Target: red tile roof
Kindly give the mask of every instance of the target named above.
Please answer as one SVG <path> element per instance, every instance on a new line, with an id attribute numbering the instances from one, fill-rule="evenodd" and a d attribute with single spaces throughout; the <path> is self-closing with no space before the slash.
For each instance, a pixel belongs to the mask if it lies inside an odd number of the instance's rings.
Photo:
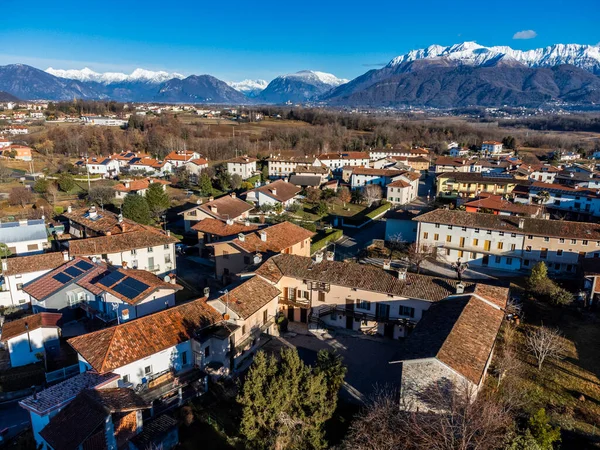
<path id="1" fill-rule="evenodd" d="M 249 157 L 245 156 L 241 156 L 225 161 L 228 163 L 248 164 L 258 161 L 258 159 L 256 158 Z"/>
<path id="2" fill-rule="evenodd" d="M 274 299 L 278 297 L 281 291 L 263 278 L 255 276 L 232 289 L 219 299 L 226 304 L 228 308 L 244 319 L 251 317 L 255 313 Z"/>
<path id="3" fill-rule="evenodd" d="M 353 175 L 379 176 L 390 177 L 394 177 L 402 175 L 404 173 L 402 170 L 392 169 L 379 169 L 364 167 L 355 167 L 352 171 Z"/>
<path id="4" fill-rule="evenodd" d="M 242 248 L 251 253 L 258 252 L 266 253 L 269 252 L 274 252 L 278 253 L 303 241 L 312 238 L 316 233 L 312 232 L 292 223 L 286 221 L 263 229 L 259 231 L 254 232 L 244 235 L 243 241 L 237 238 L 230 243 Z M 262 234 L 266 235 L 266 241 L 261 239 Z"/>
<path id="5" fill-rule="evenodd" d="M 156 183 L 166 185 L 172 184 L 170 182 L 162 180 L 154 179 L 142 179 L 140 180 L 132 180 L 127 182 L 125 181 L 114 186 L 114 190 L 122 192 L 129 192 L 143 190 L 148 188 L 151 183 Z"/>
<path id="6" fill-rule="evenodd" d="M 364 159 L 369 160 L 370 158 L 368 152 L 344 152 L 340 153 L 325 153 L 316 156 L 320 160 L 337 160 L 341 159 L 343 160 L 360 159 Z"/>
<path id="7" fill-rule="evenodd" d="M 253 206 L 242 200 L 236 197 L 229 196 L 228 194 L 217 199 L 202 204 L 181 212 L 178 214 L 183 214 L 186 212 L 198 209 L 211 216 L 223 220 L 236 220 L 241 217 L 245 213 L 253 209 Z"/>
<path id="8" fill-rule="evenodd" d="M 222 320 L 221 315 L 206 303 L 206 297 L 119 325 L 70 339 L 68 343 L 99 373 L 105 373 L 144 358 L 189 340 L 197 330 L 216 323 Z"/>
<path id="9" fill-rule="evenodd" d="M 9 276 L 18 274 L 22 274 L 54 269 L 59 266 L 65 263 L 65 257 L 62 252 L 51 252 L 53 253 L 36 254 L 36 255 L 17 257 L 13 257 L 5 259 L 7 270 L 3 272 L 5 276 Z"/>
<path id="10" fill-rule="evenodd" d="M 140 225 L 134 232 L 129 232 L 107 236 L 102 236 L 83 239 L 73 239 L 68 242 L 69 248 L 69 254 L 72 256 L 89 256 L 118 253 L 135 249 L 142 249 L 180 242 L 177 238 L 168 235 L 154 228 Z M 122 261 L 116 261 L 118 265 Z"/>
<path id="11" fill-rule="evenodd" d="M 295 185 L 287 182 L 283 180 L 278 180 L 263 186 L 247 192 L 260 192 L 280 202 L 285 202 L 293 198 L 300 193 L 302 189 Z"/>
<path id="12" fill-rule="evenodd" d="M 247 225 L 237 222 L 229 224 L 220 220 L 211 218 L 206 218 L 192 226 L 192 229 L 201 232 L 221 237 L 233 236 L 242 233 L 257 230 L 260 226 L 250 223 Z"/>
<path id="13" fill-rule="evenodd" d="M 27 331 L 31 331 L 41 328 L 59 328 L 59 323 L 63 314 L 42 312 L 34 315 L 24 317 L 20 319 L 4 323 L 2 327 L 1 339 L 3 342 L 27 332 Z"/>
<path id="14" fill-rule="evenodd" d="M 100 234 L 116 234 L 131 231 L 138 231 L 144 228 L 143 226 L 131 220 L 124 218 L 120 223 L 118 215 L 106 210 L 96 210 L 97 217 L 92 218 L 90 214 L 90 208 L 73 209 L 71 212 L 64 212 L 63 216 L 67 218 L 71 221 L 79 225 L 83 226 Z"/>
<path id="15" fill-rule="evenodd" d="M 191 160 L 187 163 L 191 163 L 200 166 L 204 166 L 208 164 L 208 160 L 203 158 L 198 158 L 196 159 Z"/>

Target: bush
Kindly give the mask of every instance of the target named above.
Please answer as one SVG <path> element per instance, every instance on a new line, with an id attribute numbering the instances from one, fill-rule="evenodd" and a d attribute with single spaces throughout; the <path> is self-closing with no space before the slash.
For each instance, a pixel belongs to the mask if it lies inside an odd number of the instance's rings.
<path id="1" fill-rule="evenodd" d="M 33 186 L 33 190 L 37 193 L 39 194 L 43 194 L 47 192 L 49 184 L 48 180 L 47 180 L 43 178 L 38 178 L 35 182 Z"/>
<path id="2" fill-rule="evenodd" d="M 68 193 L 70 191 L 75 187 L 75 182 L 73 176 L 67 173 L 62 173 L 58 179 L 58 185 L 61 191 Z"/>
<path id="3" fill-rule="evenodd" d="M 377 217 L 385 212 L 390 209 L 391 205 L 391 204 L 385 201 L 382 201 L 381 205 L 372 211 L 365 215 L 368 218 L 373 220 Z"/>
<path id="4" fill-rule="evenodd" d="M 54 212 L 56 215 L 60 215 L 64 213 L 64 208 L 61 206 L 55 206 L 54 208 Z"/>
<path id="5" fill-rule="evenodd" d="M 552 304 L 562 306 L 571 304 L 574 300 L 573 294 L 565 289 L 557 286 L 555 286 L 549 297 Z"/>
<path id="6" fill-rule="evenodd" d="M 335 241 L 339 239 L 343 236 L 343 231 L 339 229 L 335 229 L 330 231 L 328 235 L 321 239 L 315 242 L 311 246 L 311 254 L 314 253 L 323 248 L 330 242 Z"/>
<path id="7" fill-rule="evenodd" d="M 308 231 L 316 232 L 316 226 L 314 223 L 310 222 L 302 222 L 298 223 L 298 225 L 305 229 L 310 230 Z"/>

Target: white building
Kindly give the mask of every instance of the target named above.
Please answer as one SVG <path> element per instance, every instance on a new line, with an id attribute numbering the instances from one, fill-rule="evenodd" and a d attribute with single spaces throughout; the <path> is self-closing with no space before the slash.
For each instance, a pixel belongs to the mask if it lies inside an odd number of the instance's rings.
<path id="1" fill-rule="evenodd" d="M 259 207 L 266 205 L 276 206 L 281 205 L 285 209 L 295 202 L 297 201 L 298 194 L 301 192 L 301 188 L 284 180 L 278 180 L 261 187 L 251 190 L 246 193 L 246 200 L 255 204 Z"/>
<path id="2" fill-rule="evenodd" d="M 199 159 L 194 159 L 186 163 L 184 167 L 197 181 L 200 176 L 202 171 L 208 167 L 208 160 L 201 158 L 197 158 Z"/>
<path id="3" fill-rule="evenodd" d="M 227 171 L 231 176 L 236 174 L 241 176 L 243 180 L 250 178 L 257 173 L 257 166 L 256 168 L 257 159 L 249 157 L 247 155 L 232 159 L 227 161 Z"/>
<path id="4" fill-rule="evenodd" d="M 496 141 L 483 141 L 481 148 L 481 155 L 485 158 L 497 156 L 501 154 L 503 150 L 503 143 Z"/>
<path id="5" fill-rule="evenodd" d="M 296 158 L 292 157 L 286 158 L 279 155 L 270 155 L 268 162 L 268 168 L 269 178 L 273 179 L 278 178 L 285 178 L 296 172 L 296 169 L 299 165 L 304 166 L 316 166 L 321 167 L 322 165 L 318 158 L 312 157 Z"/>
<path id="6" fill-rule="evenodd" d="M 172 151 L 163 159 L 171 164 L 172 168 L 176 168 L 185 166 L 189 162 L 201 158 L 200 153 L 193 151 L 182 150 L 180 151 Z"/>
<path id="7" fill-rule="evenodd" d="M 460 158 L 467 157 L 469 154 L 469 149 L 467 148 L 453 147 L 449 149 L 449 156 L 455 158 Z"/>
<path id="8" fill-rule="evenodd" d="M 475 173 L 482 172 L 482 166 L 481 162 L 474 160 L 470 160 L 461 158 L 457 158 L 447 157 L 441 156 L 436 159 L 435 164 L 435 173 L 458 172 L 471 172 Z"/>
<path id="9" fill-rule="evenodd" d="M 10 146 L 14 143 L 13 142 L 4 138 L 0 138 L 0 149 L 9 147 Z"/>
<path id="10" fill-rule="evenodd" d="M 24 220 L 16 222 L 12 222 L 0 223 L 0 243 L 6 244 L 11 254 L 21 256 L 41 253 L 49 246 L 48 241 L 48 235 L 46 230 L 45 221 L 42 219 L 37 219 L 33 220 Z"/>
<path id="11" fill-rule="evenodd" d="M 329 168 L 332 173 L 340 175 L 344 167 L 369 167 L 370 159 L 369 153 L 365 152 L 342 152 L 340 153 L 327 153 L 318 155 L 318 159 L 321 163 Z"/>
<path id="12" fill-rule="evenodd" d="M 45 354 L 47 346 L 58 346 L 60 334 L 60 329 L 58 325 L 62 314 L 44 313 L 24 317 L 20 319 L 4 323 L 2 327 L 1 340 L 5 348 L 9 354 L 12 367 L 18 367 L 38 362 L 42 360 Z"/>
<path id="13" fill-rule="evenodd" d="M 404 205 L 412 202 L 417 199 L 420 176 L 418 173 L 412 172 L 406 172 L 406 173 L 391 183 L 387 184 L 387 193 L 386 200 L 394 205 Z"/>
<path id="14" fill-rule="evenodd" d="M 377 169 L 365 167 L 352 168 L 352 174 L 350 180 L 352 189 L 358 189 L 367 185 L 372 185 L 370 184 L 378 185 L 384 188 L 391 182 L 399 179 L 406 172 L 394 169 Z"/>
<path id="15" fill-rule="evenodd" d="M 533 182 L 530 186 L 517 185 L 513 191 L 514 203 L 537 204 L 544 204 L 547 208 L 577 214 L 592 215 L 590 216 L 600 217 L 600 194 L 598 190 L 575 187 L 570 187 L 558 184 L 553 184 L 541 182 Z"/>
<path id="16" fill-rule="evenodd" d="M 108 117 L 94 116 L 83 116 L 81 119 L 83 123 L 87 125 L 108 126 L 112 126 L 123 127 L 127 126 L 128 121 L 115 118 Z"/>
<path id="17" fill-rule="evenodd" d="M 371 161 L 375 161 L 380 160 L 386 158 L 403 158 L 422 157 L 426 157 L 429 155 L 429 151 L 423 148 L 401 149 L 397 149 L 393 148 L 374 149 L 368 152 Z"/>
<path id="18" fill-rule="evenodd" d="M 120 165 L 118 160 L 109 158 L 100 159 L 94 158 L 90 158 L 85 160 L 79 161 L 76 164 L 76 166 L 85 167 L 88 172 L 92 175 L 100 175 L 104 178 L 112 178 L 116 176 L 120 173 Z"/>
<path id="19" fill-rule="evenodd" d="M 0 278 L 0 307 L 21 306 L 28 306 L 30 301 L 30 296 L 23 291 L 23 286 L 31 281 L 36 279 L 68 261 L 68 253 L 54 252 L 48 253 L 2 259 L 2 272 Z"/>
<path id="20" fill-rule="evenodd" d="M 156 176 L 164 176 L 169 174 L 173 172 L 173 167 L 171 163 L 167 161 L 159 161 L 155 159 L 151 158 L 143 158 L 134 162 L 129 165 L 129 170 L 132 172 L 140 172 Z"/>

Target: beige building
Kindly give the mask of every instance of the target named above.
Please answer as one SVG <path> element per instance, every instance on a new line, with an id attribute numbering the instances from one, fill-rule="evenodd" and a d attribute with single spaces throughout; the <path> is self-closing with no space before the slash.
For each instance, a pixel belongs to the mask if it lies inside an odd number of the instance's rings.
<path id="1" fill-rule="evenodd" d="M 210 197 L 208 202 L 193 207 L 178 214 L 183 215 L 186 231 L 190 231 L 194 224 L 206 218 L 214 218 L 223 221 L 238 222 L 242 222 L 249 218 L 249 213 L 253 208 L 253 206 L 240 199 L 233 193 L 216 199 Z"/>
<path id="2" fill-rule="evenodd" d="M 511 174 L 485 173 L 459 173 L 442 173 L 438 175 L 436 180 L 437 186 L 437 196 L 448 198 L 455 198 L 459 197 L 466 198 L 473 198 L 485 193 L 496 195 L 506 195 L 511 193 L 518 183 Z"/>

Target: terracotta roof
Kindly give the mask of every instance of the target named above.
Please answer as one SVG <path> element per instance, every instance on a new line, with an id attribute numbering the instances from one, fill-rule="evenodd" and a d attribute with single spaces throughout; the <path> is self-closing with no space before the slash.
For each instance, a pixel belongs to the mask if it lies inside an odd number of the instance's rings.
<path id="1" fill-rule="evenodd" d="M 196 158 L 198 159 L 194 159 L 187 162 L 193 164 L 200 166 L 203 166 L 208 164 L 208 160 L 207 160 L 203 158 Z"/>
<path id="2" fill-rule="evenodd" d="M 401 176 L 404 172 L 400 170 L 394 169 L 379 169 L 364 167 L 356 167 L 352 171 L 353 175 L 379 176 L 390 177 Z"/>
<path id="3" fill-rule="evenodd" d="M 398 279 L 397 274 L 393 275 L 389 272 L 374 266 L 348 262 L 326 261 L 315 263 L 311 258 L 284 254 L 273 257 L 263 264 L 255 273 L 273 282 L 277 282 L 284 276 L 305 280 L 310 280 L 376 292 L 391 294 L 403 297 L 436 302 L 456 293 L 457 280 L 434 277 L 407 272 L 405 280 Z M 463 282 L 466 292 L 474 292 L 477 285 L 471 282 Z"/>
<path id="4" fill-rule="evenodd" d="M 60 290 L 64 287 L 83 278 L 87 275 L 94 273 L 96 274 L 105 270 L 106 266 L 93 264 L 90 260 L 77 257 L 53 270 L 27 283 L 23 287 L 23 291 L 35 299 L 41 301 Z M 77 276 L 72 276 L 65 272 L 68 269 L 77 265 L 77 270 L 72 272 Z"/>
<path id="5" fill-rule="evenodd" d="M 68 241 L 69 253 L 72 256 L 89 256 L 105 254 L 117 253 L 134 249 L 141 249 L 180 242 L 177 238 L 167 235 L 161 231 L 151 227 L 140 225 L 138 229 L 134 232 L 129 232 L 107 236 L 102 236 L 83 239 L 75 239 Z M 120 264 L 121 260 L 115 263 Z"/>
<path id="6" fill-rule="evenodd" d="M 409 165 L 412 162 L 427 163 L 431 162 L 428 159 L 420 156 L 415 157 L 399 156 L 393 156 L 388 159 L 391 159 L 395 161 L 404 162 Z"/>
<path id="7" fill-rule="evenodd" d="M 211 216 L 223 220 L 236 220 L 245 213 L 253 209 L 253 206 L 242 200 L 236 197 L 229 196 L 228 194 L 217 199 L 210 201 L 181 212 L 178 214 L 182 214 L 193 210 L 198 209 Z M 216 208 L 215 212 L 212 208 Z"/>
<path id="8" fill-rule="evenodd" d="M 226 161 L 228 163 L 248 164 L 258 161 L 258 159 L 256 158 L 244 156 L 240 156 Z"/>
<path id="9" fill-rule="evenodd" d="M 247 192 L 260 192 L 280 202 L 284 202 L 294 198 L 297 194 L 301 192 L 301 189 L 295 185 L 287 182 L 283 180 L 278 180 L 263 186 Z M 277 191 L 274 194 L 273 190 Z"/>
<path id="10" fill-rule="evenodd" d="M 286 221 L 245 235 L 243 241 L 237 238 L 230 243 L 242 248 L 251 253 L 258 252 L 274 252 L 278 253 L 317 234 L 292 223 Z M 267 236 L 265 242 L 261 238 L 263 234 Z"/>
<path id="11" fill-rule="evenodd" d="M 406 355 L 403 360 L 435 358 L 450 367 L 476 385 L 479 385 L 485 373 L 487 363 L 491 355 L 498 332 L 504 317 L 504 312 L 474 296 L 447 299 L 433 305 L 427 310 L 408 339 Z"/>
<path id="12" fill-rule="evenodd" d="M 470 160 L 459 158 L 440 156 L 435 161 L 435 165 L 446 166 L 456 166 L 454 167 L 461 166 L 474 165 L 478 163 L 478 161 Z"/>
<path id="13" fill-rule="evenodd" d="M 145 420 L 143 426 L 143 430 L 131 439 L 131 442 L 139 449 L 147 449 L 154 448 L 159 441 L 160 443 L 169 432 L 178 426 L 178 422 L 174 419 L 167 415 L 165 414 L 153 419 Z"/>
<path id="14" fill-rule="evenodd" d="M 62 252 L 54 252 L 48 253 L 27 256 L 15 257 L 8 258 L 4 260 L 7 265 L 7 270 L 3 272 L 6 276 L 36 272 L 38 271 L 51 270 L 65 263 L 65 258 Z"/>
<path id="15" fill-rule="evenodd" d="M 81 208 L 79 209 L 74 209 L 70 212 L 65 212 L 62 215 L 72 221 L 89 229 L 101 234 L 111 234 L 113 235 L 129 231 L 138 231 L 143 229 L 142 225 L 125 218 L 120 224 L 118 215 L 106 210 L 96 210 L 97 216 L 93 218 L 89 212 L 89 208 Z"/>
<path id="16" fill-rule="evenodd" d="M 559 168 L 548 164 L 521 164 L 518 169 L 518 171 L 522 171 L 528 173 L 534 172 L 538 172 L 557 173 L 561 171 Z"/>
<path id="17" fill-rule="evenodd" d="M 360 159 L 370 159 L 368 152 L 343 152 L 341 153 L 327 153 L 318 155 L 317 158 L 320 160 L 336 160 L 343 159 L 341 160 Z"/>
<path id="18" fill-rule="evenodd" d="M 143 158 L 130 165 L 135 166 L 147 166 L 159 169 L 163 167 L 165 165 L 166 161 L 159 161 L 155 159 L 151 158 Z"/>
<path id="19" fill-rule="evenodd" d="M 502 142 L 495 141 L 491 141 L 489 140 L 487 141 L 483 141 L 483 144 L 496 145 L 502 145 Z"/>
<path id="20" fill-rule="evenodd" d="M 437 223 L 448 225 L 477 228 L 539 236 L 547 236 L 563 238 L 577 238 L 593 240 L 600 240 L 600 224 L 542 219 L 467 212 L 463 211 L 439 209 L 419 216 L 412 220 L 420 222 Z M 523 228 L 519 228 L 519 221 L 523 222 Z"/>
<path id="21" fill-rule="evenodd" d="M 36 394 L 36 398 L 30 396 L 20 401 L 19 404 L 26 409 L 36 412 L 39 415 L 46 415 L 51 411 L 60 408 L 69 402 L 85 389 L 98 388 L 119 379 L 119 375 L 109 372 L 102 375 L 92 371 L 87 371 L 47 388 Z"/>
<path id="22" fill-rule="evenodd" d="M 221 315 L 206 303 L 206 298 L 201 298 L 178 306 L 109 328 L 72 338 L 68 342 L 94 369 L 101 373 L 105 373 L 164 350 L 190 339 L 196 330 L 213 324 L 222 320 Z"/>
<path id="23" fill-rule="evenodd" d="M 315 173 L 324 175 L 329 173 L 329 169 L 325 166 L 303 165 L 298 165 L 294 170 L 294 172 L 298 174 L 311 173 Z"/>
<path id="24" fill-rule="evenodd" d="M 63 314 L 42 312 L 34 315 L 24 317 L 20 319 L 4 323 L 2 327 L 1 338 L 3 342 L 27 332 L 27 331 L 31 331 L 41 328 L 59 328 L 59 323 Z"/>
<path id="25" fill-rule="evenodd" d="M 388 184 L 387 187 L 391 187 L 406 188 L 411 186 L 410 183 L 407 182 L 403 180 L 397 180 L 393 182 Z"/>
<path id="26" fill-rule="evenodd" d="M 171 151 L 164 159 L 167 160 L 184 161 L 188 161 L 189 159 L 194 157 L 194 153 L 196 153 L 197 152 L 185 151 L 179 152 L 175 151 Z"/>
<path id="27" fill-rule="evenodd" d="M 206 218 L 192 226 L 192 229 L 201 232 L 221 237 L 233 236 L 242 233 L 259 229 L 258 225 L 249 223 L 248 225 L 236 222 L 229 224 L 220 220 L 211 218 Z"/>
<path id="28" fill-rule="evenodd" d="M 263 278 L 254 276 L 231 290 L 220 298 L 223 303 L 227 304 L 228 308 L 244 319 L 251 317 L 256 312 L 280 295 L 281 291 Z"/>
<path id="29" fill-rule="evenodd" d="M 162 180 L 154 179 L 142 179 L 140 180 L 132 180 L 128 182 L 123 182 L 118 184 L 113 187 L 116 191 L 125 192 L 129 192 L 143 190 L 148 188 L 151 183 L 156 183 L 166 185 L 172 184 L 170 182 Z"/>
<path id="30" fill-rule="evenodd" d="M 135 411 L 143 409 L 148 409 L 152 406 L 143 401 L 141 397 L 130 389 L 124 388 L 99 389 L 84 390 L 69 404 L 55 416 L 51 418 L 49 423 L 41 430 L 40 435 L 53 449 L 70 450 L 75 450 L 83 444 L 86 449 L 85 441 L 98 431 L 103 437 L 105 433 L 104 428 L 106 417 L 114 413 Z"/>
<path id="31" fill-rule="evenodd" d="M 519 203 L 514 203 L 504 199 L 500 196 L 487 196 L 464 204 L 465 207 L 484 208 L 493 210 L 510 212 L 519 214 L 536 215 L 540 212 L 540 207 L 536 205 L 530 205 Z"/>
<path id="32" fill-rule="evenodd" d="M 587 197 L 600 197 L 600 191 L 596 189 L 576 188 L 554 183 L 547 183 L 536 181 L 528 186 L 529 191 L 547 191 L 551 193 L 564 193 L 572 195 L 579 195 Z"/>

